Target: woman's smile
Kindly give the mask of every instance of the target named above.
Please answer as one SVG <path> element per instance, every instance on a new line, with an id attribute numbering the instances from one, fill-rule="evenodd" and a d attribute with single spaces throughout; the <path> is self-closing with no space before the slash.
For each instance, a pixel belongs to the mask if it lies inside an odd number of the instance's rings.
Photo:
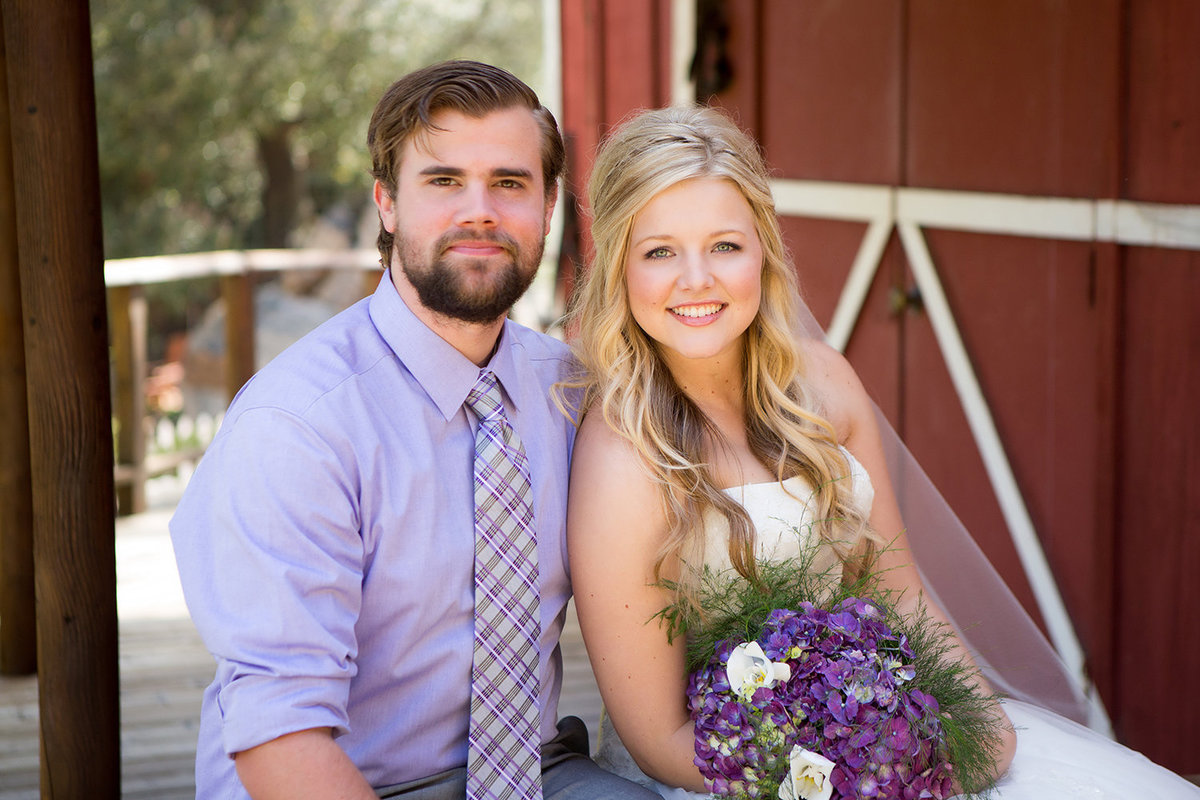
<path id="1" fill-rule="evenodd" d="M 708 303 L 677 306 L 668 310 L 687 324 L 706 324 L 714 319 L 725 306 L 724 303 Z"/>

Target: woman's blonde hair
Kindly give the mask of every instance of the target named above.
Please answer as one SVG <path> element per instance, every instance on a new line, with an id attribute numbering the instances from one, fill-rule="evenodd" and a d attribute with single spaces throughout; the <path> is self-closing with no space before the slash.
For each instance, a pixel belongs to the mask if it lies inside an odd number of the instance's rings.
<path id="1" fill-rule="evenodd" d="M 583 368 L 581 409 L 601 413 L 608 425 L 634 445 L 661 490 L 669 529 L 655 564 L 656 577 L 674 577 L 676 565 L 703 563 L 704 513 L 713 508 L 730 523 L 729 554 L 732 565 L 751 582 L 756 579 L 753 526 L 745 510 L 715 483 L 708 462 L 713 449 L 725 446 L 720 432 L 676 384 L 655 343 L 634 321 L 626 289 L 626 264 L 633 218 L 656 195 L 679 182 L 697 178 L 721 178 L 736 186 L 750 206 L 764 254 L 759 311 L 744 335 L 745 423 L 749 445 L 756 458 L 780 480 L 802 474 L 815 489 L 808 503 L 820 535 L 852 570 L 865 527 L 864 512 L 853 504 L 847 462 L 840 450 L 832 425 L 821 415 L 804 381 L 805 365 L 794 328 L 800 302 L 796 276 L 782 240 L 765 165 L 755 142 L 722 113 L 705 107 L 675 108 L 640 112 L 613 131 L 600 147 L 588 186 L 595 257 L 574 298 L 571 323 L 580 332 L 575 348 Z M 691 598 L 697 571 L 680 569 L 676 583 L 682 596 Z"/>

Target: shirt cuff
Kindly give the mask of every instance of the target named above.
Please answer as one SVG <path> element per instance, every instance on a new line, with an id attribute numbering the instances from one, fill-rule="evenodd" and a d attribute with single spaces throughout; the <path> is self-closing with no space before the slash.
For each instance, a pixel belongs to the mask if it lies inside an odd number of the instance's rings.
<path id="1" fill-rule="evenodd" d="M 217 693 L 217 703 L 222 723 L 222 742 L 225 752 L 230 756 L 288 734 L 315 728 L 331 728 L 335 738 L 350 731 L 346 709 L 350 681 L 256 675 L 239 677 L 228 683 Z"/>

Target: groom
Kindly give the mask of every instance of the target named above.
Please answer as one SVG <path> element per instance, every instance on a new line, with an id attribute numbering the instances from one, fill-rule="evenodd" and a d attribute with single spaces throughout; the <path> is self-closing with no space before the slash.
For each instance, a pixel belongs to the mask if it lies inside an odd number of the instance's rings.
<path id="1" fill-rule="evenodd" d="M 474 62 L 444 62 L 395 82 L 377 105 L 368 131 L 385 276 L 374 295 L 331 319 L 269 364 L 239 392 L 170 524 L 182 582 L 193 619 L 217 662 L 215 679 L 204 695 L 197 759 L 197 797 L 309 798 L 442 797 L 652 798 L 656 795 L 603 771 L 586 757 L 587 737 L 578 719 L 556 720 L 562 667 L 558 643 L 568 598 L 564 528 L 567 476 L 574 428 L 554 405 L 550 390 L 568 364 L 564 345 L 505 319 L 538 270 L 563 164 L 563 143 L 553 118 L 528 87 L 504 71 Z"/>

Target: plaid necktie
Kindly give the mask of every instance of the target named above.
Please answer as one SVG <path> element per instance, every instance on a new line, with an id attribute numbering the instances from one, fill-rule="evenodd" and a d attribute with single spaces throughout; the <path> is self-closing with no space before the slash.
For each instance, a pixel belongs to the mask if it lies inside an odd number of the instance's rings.
<path id="1" fill-rule="evenodd" d="M 475 629 L 469 737 L 467 793 L 468 800 L 541 799 L 540 724 L 538 665 L 539 608 L 537 559 L 531 486 L 525 454 L 518 435 L 505 416 L 495 374 L 483 370 L 465 403 L 479 419 L 474 457 L 475 544 Z"/>

